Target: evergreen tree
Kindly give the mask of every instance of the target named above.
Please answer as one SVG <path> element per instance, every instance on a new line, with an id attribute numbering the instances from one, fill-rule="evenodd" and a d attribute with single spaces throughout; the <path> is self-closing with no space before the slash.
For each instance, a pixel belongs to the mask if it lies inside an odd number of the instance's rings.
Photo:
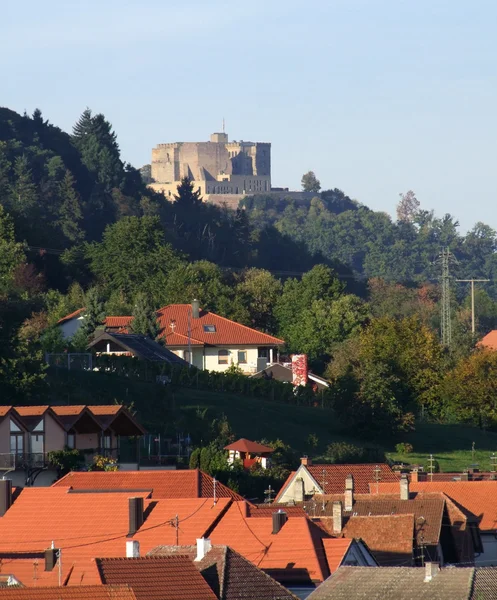
<path id="1" fill-rule="evenodd" d="M 92 288 L 87 292 L 85 300 L 86 306 L 83 315 L 83 323 L 80 329 L 82 330 L 82 335 L 85 334 L 87 338 L 93 334 L 97 328 L 101 326 L 102 322 L 105 317 L 104 306 L 97 288 Z"/>
<path id="2" fill-rule="evenodd" d="M 31 217 L 37 206 L 38 196 L 36 186 L 33 181 L 32 174 L 27 157 L 23 155 L 15 159 L 14 168 L 14 181 L 11 187 L 11 199 L 10 203 L 14 212 L 26 218 Z"/>
<path id="3" fill-rule="evenodd" d="M 58 187 L 58 192 L 61 203 L 59 211 L 59 217 L 58 224 L 65 237 L 70 241 L 76 243 L 82 241 L 84 234 L 81 228 L 82 214 L 79 196 L 75 188 L 75 182 L 70 171 L 66 170 L 65 175 Z"/>
<path id="4" fill-rule="evenodd" d="M 153 308 L 147 295 L 140 291 L 136 296 L 133 312 L 132 331 L 134 333 L 147 336 L 155 340 L 159 332 L 156 312 Z"/>
<path id="5" fill-rule="evenodd" d="M 190 208 L 194 208 L 199 206 L 202 204 L 202 200 L 200 190 L 194 191 L 194 186 L 193 181 L 187 177 L 183 177 L 181 181 L 180 185 L 177 186 L 178 193 L 174 197 L 179 207 Z"/>
<path id="6" fill-rule="evenodd" d="M 302 188 L 304 192 L 310 192 L 319 193 L 321 186 L 320 182 L 313 171 L 309 171 L 303 175 L 301 180 Z"/>
<path id="7" fill-rule="evenodd" d="M 10 291 L 16 269 L 25 262 L 25 257 L 23 249 L 23 245 L 15 241 L 13 222 L 0 203 L 0 294 L 6 294 Z"/>

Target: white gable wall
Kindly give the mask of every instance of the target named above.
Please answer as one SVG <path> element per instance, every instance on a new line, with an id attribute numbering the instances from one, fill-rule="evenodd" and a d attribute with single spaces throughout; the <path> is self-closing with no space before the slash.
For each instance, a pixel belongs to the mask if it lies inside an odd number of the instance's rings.
<path id="1" fill-rule="evenodd" d="M 304 493 L 308 495 L 316 493 L 321 493 L 321 489 L 304 465 L 301 465 L 296 472 L 282 495 L 278 500 L 278 503 L 283 504 L 300 500 L 299 495 L 299 491 L 301 488 L 302 483 L 297 479 L 302 479 L 304 484 Z"/>
<path id="2" fill-rule="evenodd" d="M 72 337 L 80 327 L 82 324 L 84 317 L 78 316 L 64 322 L 59 325 L 62 335 L 64 339 L 68 339 Z"/>

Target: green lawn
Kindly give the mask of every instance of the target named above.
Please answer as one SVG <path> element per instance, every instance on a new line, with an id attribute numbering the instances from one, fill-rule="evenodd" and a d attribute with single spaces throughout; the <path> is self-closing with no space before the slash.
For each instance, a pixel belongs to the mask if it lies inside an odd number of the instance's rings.
<path id="1" fill-rule="evenodd" d="M 366 440 L 344 433 L 332 410 L 327 409 L 296 406 L 227 393 L 211 392 L 187 388 L 172 388 L 120 378 L 107 374 L 60 371 L 50 373 L 49 378 L 51 397 L 46 401 L 65 404 L 133 402 L 139 418 L 150 432 L 163 431 L 167 427 L 170 433 L 178 431 L 194 434 L 199 425 L 196 413 L 207 409 L 205 428 L 214 418 L 225 414 L 237 436 L 253 439 L 282 439 L 300 453 L 315 456 L 320 456 L 331 442 L 344 441 L 363 447 L 370 447 L 376 445 Z M 386 443 L 383 449 L 394 460 L 427 465 L 430 452 L 438 462 L 442 471 L 460 471 L 476 461 L 482 471 L 490 469 L 490 455 L 497 450 L 497 434 L 465 426 L 418 423 L 415 431 L 402 437 L 401 441 L 411 443 L 414 449 L 413 453 L 406 455 L 395 454 L 395 443 Z M 314 447 L 309 445 L 309 434 L 317 436 L 318 444 Z M 473 441 L 475 445 L 474 462 L 471 449 Z"/>

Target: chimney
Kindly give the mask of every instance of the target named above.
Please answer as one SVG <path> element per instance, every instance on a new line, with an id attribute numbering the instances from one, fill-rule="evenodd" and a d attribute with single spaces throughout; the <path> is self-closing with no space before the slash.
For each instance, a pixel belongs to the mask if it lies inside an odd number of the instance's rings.
<path id="1" fill-rule="evenodd" d="M 305 486 L 303 478 L 298 477 L 295 481 L 294 486 L 294 501 L 297 502 L 303 502 L 305 499 Z"/>
<path id="2" fill-rule="evenodd" d="M 334 501 L 332 506 L 333 514 L 333 534 L 340 534 L 342 530 L 343 524 L 342 505 L 341 501 Z"/>
<path id="3" fill-rule="evenodd" d="M 143 523 L 144 519 L 143 515 L 144 511 L 144 502 L 142 497 L 133 497 L 129 499 L 129 530 L 128 535 L 132 536 L 137 533 L 137 532 Z"/>
<path id="4" fill-rule="evenodd" d="M 0 479 L 0 517 L 4 516 L 5 514 L 12 504 L 12 480 L 8 479 Z"/>
<path id="5" fill-rule="evenodd" d="M 57 560 L 57 556 L 58 550 L 54 546 L 52 541 L 52 547 L 45 550 L 44 556 L 45 560 L 45 572 L 49 572 L 53 570 L 56 564 Z"/>
<path id="6" fill-rule="evenodd" d="M 461 481 L 467 481 L 469 480 L 469 476 L 468 472 L 464 472 L 462 473 L 461 474 Z"/>
<path id="7" fill-rule="evenodd" d="M 301 465 L 306 466 L 312 466 L 312 459 L 306 456 L 305 456 L 300 459 L 301 461 Z"/>
<path id="8" fill-rule="evenodd" d="M 202 537 L 196 540 L 197 548 L 197 552 L 196 556 L 195 561 L 201 561 L 205 557 L 212 547 L 210 539 Z"/>
<path id="9" fill-rule="evenodd" d="M 199 314 L 200 310 L 199 305 L 199 301 L 195 299 L 192 302 L 191 306 L 192 308 L 192 318 L 197 319 L 198 319 L 200 315 Z"/>
<path id="10" fill-rule="evenodd" d="M 409 481 L 407 477 L 407 475 L 403 474 L 400 480 L 400 496 L 401 500 L 409 500 Z"/>
<path id="11" fill-rule="evenodd" d="M 127 540 L 126 543 L 126 558 L 139 558 L 140 556 L 140 544 L 138 540 Z"/>
<path id="12" fill-rule="evenodd" d="M 350 474 L 346 477 L 345 488 L 345 505 L 344 509 L 349 512 L 352 511 L 353 504 L 354 500 L 353 496 L 354 488 L 354 482 L 352 474 Z"/>
<path id="13" fill-rule="evenodd" d="M 287 513 L 280 509 L 272 515 L 273 521 L 273 529 L 272 534 L 278 534 L 286 522 L 288 518 Z"/>
<path id="14" fill-rule="evenodd" d="M 411 482 L 415 483 L 419 482 L 419 473 L 417 469 L 415 470 L 413 470 L 410 475 L 411 477 Z"/>
<path id="15" fill-rule="evenodd" d="M 438 562 L 426 562 L 425 565 L 425 575 L 424 582 L 431 582 L 433 578 L 437 575 L 440 569 L 440 566 Z"/>

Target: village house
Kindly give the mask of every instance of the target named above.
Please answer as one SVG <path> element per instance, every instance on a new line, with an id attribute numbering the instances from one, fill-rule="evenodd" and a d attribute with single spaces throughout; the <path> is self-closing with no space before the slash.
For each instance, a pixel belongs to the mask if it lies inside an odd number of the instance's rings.
<path id="1" fill-rule="evenodd" d="M 299 503 L 311 519 L 321 525 L 333 536 L 363 539 L 380 566 L 409 566 L 422 565 L 428 560 L 435 561 L 441 564 L 450 563 L 474 564 L 475 555 L 480 549 L 478 531 L 474 529 L 463 511 L 445 494 L 437 492 L 411 497 L 408 478 L 403 478 L 396 484 L 398 493 L 355 494 L 353 477 L 349 475 L 346 479 L 344 494 L 315 495 L 309 500 Z"/>
<path id="2" fill-rule="evenodd" d="M 286 504 L 292 502 L 298 502 L 306 500 L 317 494 L 328 494 L 345 493 L 345 481 L 348 474 L 353 476 L 356 493 L 369 493 L 369 484 L 377 481 L 390 482 L 399 482 L 399 476 L 393 472 L 389 464 L 352 464 L 348 465 L 336 464 L 314 464 L 310 458 L 304 457 L 297 471 L 291 473 L 275 498 L 276 503 Z"/>
<path id="3" fill-rule="evenodd" d="M 382 567 L 374 569 L 366 569 L 358 567 L 342 567 L 309 596 L 307 600 L 410 600 L 414 599 L 419 600 L 494 600 L 497 596 L 497 569 L 464 567 L 452 568 L 441 568 L 438 563 L 426 562 L 424 568 L 402 567 Z"/>
<path id="4" fill-rule="evenodd" d="M 476 566 L 497 566 L 497 526 L 496 511 L 497 481 L 486 480 L 488 481 L 440 481 L 410 482 L 410 497 L 419 498 L 435 493 L 442 493 L 449 498 L 465 514 L 473 535 L 476 554 L 474 562 Z M 387 483 L 379 483 L 380 493 L 392 493 L 394 485 Z"/>
<path id="5" fill-rule="evenodd" d="M 51 406 L 45 405 L 20 407 L 0 406 L 0 471 L 7 473 L 15 486 L 36 485 L 50 485 L 57 477 L 57 470 L 48 461 L 48 453 L 52 451 L 71 449 L 81 450 L 87 462 L 91 462 L 96 454 L 120 460 L 121 437 L 143 436 L 144 430 L 127 409 L 122 405 L 79 406 Z M 127 468 L 138 468 L 137 455 L 134 462 L 127 463 Z"/>
<path id="6" fill-rule="evenodd" d="M 208 311 L 202 310 L 196 300 L 190 304 L 174 304 L 164 307 L 157 311 L 157 320 L 160 331 L 158 337 L 166 348 L 188 363 L 202 370 L 225 372 L 231 365 L 237 365 L 245 374 L 254 374 L 265 368 L 267 364 L 276 362 L 278 351 L 284 345 L 284 341 Z M 132 316 L 117 317 L 107 316 L 103 323 L 106 333 L 126 334 L 131 332 Z M 60 320 L 59 326 L 65 339 L 71 337 L 82 324 L 84 309 L 80 309 Z"/>

